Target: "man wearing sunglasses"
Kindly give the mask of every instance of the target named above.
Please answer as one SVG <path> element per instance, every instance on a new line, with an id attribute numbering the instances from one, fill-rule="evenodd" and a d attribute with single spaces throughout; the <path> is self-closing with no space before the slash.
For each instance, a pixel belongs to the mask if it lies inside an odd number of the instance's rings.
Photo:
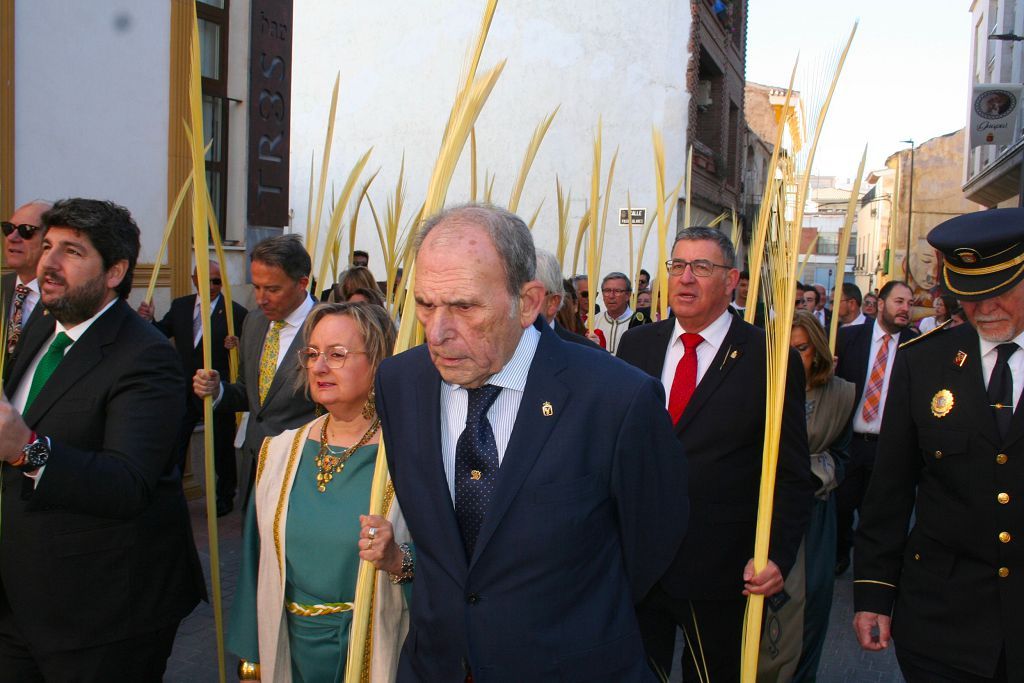
<path id="1" fill-rule="evenodd" d="M 713 228 L 695 227 L 678 233 L 668 266 L 667 294 L 674 318 L 628 330 L 619 342 L 618 357 L 663 381 L 667 407 L 690 464 L 691 526 L 669 569 L 637 609 L 648 656 L 663 671 L 671 671 L 677 625 L 683 628 L 693 648 L 682 656 L 683 680 L 738 683 L 740 646 L 746 595 L 753 593 L 771 596 L 781 593 L 785 575 L 793 565 L 809 518 L 814 486 L 810 470 L 804 410 L 804 379 L 802 366 L 794 351 L 788 366 L 768 564 L 759 574 L 753 571 L 755 525 L 762 464 L 766 394 L 766 333 L 729 313 L 729 304 L 739 279 L 733 245 L 727 236 Z"/>
<path id="2" fill-rule="evenodd" d="M 202 320 L 198 296 L 194 294 L 174 299 L 168 311 L 160 321 L 154 321 L 154 305 L 143 301 L 137 310 L 142 317 L 153 322 L 168 338 L 173 338 L 187 382 L 191 382 L 196 370 L 204 367 L 202 338 L 209 330 L 212 353 L 212 367 L 225 378 L 229 373 L 228 332 L 225 299 L 221 296 L 222 280 L 220 265 L 215 261 L 209 262 L 211 317 L 208 325 Z M 237 471 L 234 447 L 235 415 L 227 412 L 215 412 L 214 421 L 217 515 L 224 516 L 232 511 L 237 482 Z M 178 450 L 180 463 L 183 470 L 191 437 L 196 425 L 204 419 L 202 403 L 189 388 L 186 392 L 186 412 L 178 438 Z M 235 331 L 240 331 L 248 310 L 236 302 L 232 302 Z M 197 274 L 195 269 L 191 277 L 198 292 Z M 237 345 L 237 337 L 230 340 Z"/>
<path id="3" fill-rule="evenodd" d="M 52 205 L 42 201 L 34 201 L 19 207 L 9 219 L 1 224 L 4 242 L 4 266 L 14 271 L 0 277 L 0 301 L 3 305 L 6 346 L 1 350 L 8 355 L 12 353 L 23 330 L 28 324 L 42 313 L 42 308 L 37 306 L 39 299 L 39 289 L 36 279 L 36 269 L 41 253 L 41 217 Z"/>

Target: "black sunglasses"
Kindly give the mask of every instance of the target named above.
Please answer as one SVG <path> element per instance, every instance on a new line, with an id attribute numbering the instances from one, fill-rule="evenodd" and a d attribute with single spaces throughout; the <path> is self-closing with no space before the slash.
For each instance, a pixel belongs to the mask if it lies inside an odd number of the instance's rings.
<path id="1" fill-rule="evenodd" d="M 27 240 L 31 239 L 41 228 L 37 226 L 29 224 L 20 224 L 16 225 L 10 222 L 2 221 L 0 226 L 5 237 L 9 236 L 16 230 L 21 238 Z"/>
<path id="2" fill-rule="evenodd" d="M 211 285 L 215 285 L 218 286 L 222 285 L 222 281 L 221 278 L 210 278 L 209 282 L 210 282 Z"/>

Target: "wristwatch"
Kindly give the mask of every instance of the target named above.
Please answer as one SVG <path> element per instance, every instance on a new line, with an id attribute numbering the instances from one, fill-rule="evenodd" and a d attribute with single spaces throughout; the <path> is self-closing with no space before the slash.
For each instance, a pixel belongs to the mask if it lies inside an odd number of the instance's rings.
<path id="1" fill-rule="evenodd" d="M 23 472 L 31 472 L 38 469 L 46 464 L 50 455 L 50 446 L 49 441 L 46 437 L 36 436 L 34 434 L 35 438 L 25 445 L 22 449 L 23 456 L 17 468 Z"/>

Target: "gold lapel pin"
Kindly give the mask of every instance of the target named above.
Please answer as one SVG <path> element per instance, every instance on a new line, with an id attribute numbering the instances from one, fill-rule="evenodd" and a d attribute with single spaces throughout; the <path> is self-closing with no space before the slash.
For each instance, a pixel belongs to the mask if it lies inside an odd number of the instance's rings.
<path id="1" fill-rule="evenodd" d="M 480 480 L 482 475 L 481 471 L 477 470 L 473 469 L 475 470 L 471 470 L 470 475 L 471 479 L 475 481 Z"/>
<path id="2" fill-rule="evenodd" d="M 960 368 L 964 367 L 968 357 L 966 353 L 962 350 L 958 350 L 954 362 Z"/>
<path id="3" fill-rule="evenodd" d="M 734 360 L 738 357 L 738 352 L 737 350 L 733 350 L 729 357 Z"/>
<path id="4" fill-rule="evenodd" d="M 542 413 L 545 417 L 549 417 L 553 416 L 554 410 L 553 412 L 553 407 L 551 403 L 546 400 L 542 405 L 541 409 Z"/>
<path id="5" fill-rule="evenodd" d="M 950 390 L 946 389 L 942 389 L 932 397 L 930 406 L 932 414 L 937 418 L 943 418 L 953 409 L 955 402 L 954 396 Z"/>

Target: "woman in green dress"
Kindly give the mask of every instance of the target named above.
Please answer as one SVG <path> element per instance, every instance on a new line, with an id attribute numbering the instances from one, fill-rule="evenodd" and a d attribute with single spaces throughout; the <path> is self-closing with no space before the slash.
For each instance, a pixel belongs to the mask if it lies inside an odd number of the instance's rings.
<path id="1" fill-rule="evenodd" d="M 255 486 L 243 533 L 243 556 L 228 628 L 227 647 L 241 657 L 240 678 L 244 680 L 327 682 L 343 680 L 360 557 L 390 575 L 391 581 L 377 581 L 398 594 L 375 600 L 377 612 L 382 604 L 393 606 L 383 626 L 375 619 L 375 639 L 387 632 L 396 658 L 406 620 L 400 585 L 412 577 L 412 555 L 396 503 L 387 518 L 366 516 L 377 455 L 380 423 L 374 407 L 373 384 L 376 369 L 395 345 L 394 325 L 382 307 L 362 303 L 322 304 L 312 310 L 302 330 L 304 344 L 298 355 L 304 371 L 298 380 L 327 413 L 298 429 L 265 440 L 258 458 Z M 373 680 L 386 680 L 394 662 L 372 667 Z"/>

